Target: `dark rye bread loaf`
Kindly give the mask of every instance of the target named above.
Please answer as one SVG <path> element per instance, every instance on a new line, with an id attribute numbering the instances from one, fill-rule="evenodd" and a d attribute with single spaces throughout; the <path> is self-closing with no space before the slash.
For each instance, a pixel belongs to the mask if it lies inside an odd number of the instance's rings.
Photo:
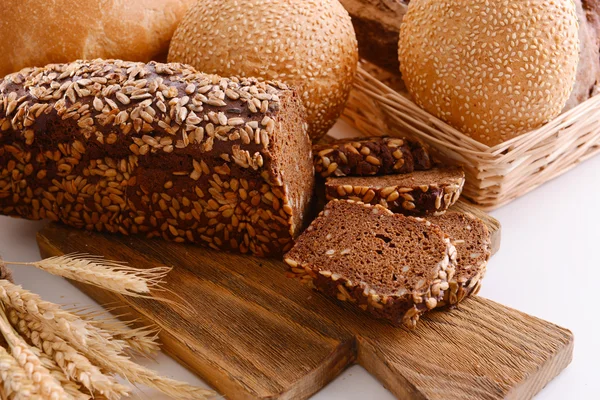
<path id="1" fill-rule="evenodd" d="M 444 294 L 444 302 L 438 302 L 438 306 L 455 305 L 471 294 L 477 294 L 481 286 L 481 281 L 485 275 L 487 263 L 491 255 L 491 238 L 487 227 L 483 221 L 469 213 L 450 211 L 442 215 L 428 217 L 427 220 L 438 226 L 449 236 L 456 249 L 457 255 L 456 272 L 449 283 L 449 288 Z"/>
<path id="2" fill-rule="evenodd" d="M 90 230 L 135 234 L 206 245 L 216 249 L 230 249 L 262 256 L 281 253 L 289 249 L 300 230 L 311 199 L 314 181 L 310 142 L 299 97 L 283 84 L 258 82 L 252 79 L 227 79 L 199 73 L 187 65 L 94 60 L 29 69 L 8 76 L 0 82 L 0 213 L 32 219 L 45 218 Z"/>
<path id="3" fill-rule="evenodd" d="M 365 176 L 407 173 L 417 170 L 426 170 L 432 168 L 432 161 L 427 148 L 420 142 L 414 140 L 386 137 L 377 137 L 373 138 L 357 138 L 338 140 L 325 144 L 318 144 L 313 146 L 315 172 L 323 177 L 334 176 Z"/>
<path id="4" fill-rule="evenodd" d="M 352 201 L 332 200 L 300 237 L 291 251 L 286 254 L 285 261 L 291 268 L 292 273 L 302 281 L 328 295 L 343 301 L 347 301 L 374 315 L 413 329 L 421 314 L 436 307 L 443 298 L 453 276 L 456 251 L 445 233 L 438 227 L 425 220 L 393 213 L 378 205 L 374 206 Z"/>
<path id="5" fill-rule="evenodd" d="M 351 16 L 358 42 L 360 56 L 380 67 L 399 75 L 398 48 L 398 39 L 403 18 L 409 8 L 410 0 L 339 0 Z M 570 97 L 563 111 L 567 111 L 600 92 L 600 0 L 575 0 L 579 25 L 580 57 L 577 73 L 577 79 Z"/>
<path id="6" fill-rule="evenodd" d="M 373 204 L 378 204 L 394 212 L 415 215 L 434 214 L 443 213 L 459 199 L 465 182 L 465 175 L 463 170 L 459 168 L 449 168 L 445 169 L 435 168 L 428 171 L 417 171 L 406 174 L 391 175 L 370 177 L 350 177 L 330 178 L 326 179 L 326 195 L 328 200 L 335 199 L 348 199 Z"/>

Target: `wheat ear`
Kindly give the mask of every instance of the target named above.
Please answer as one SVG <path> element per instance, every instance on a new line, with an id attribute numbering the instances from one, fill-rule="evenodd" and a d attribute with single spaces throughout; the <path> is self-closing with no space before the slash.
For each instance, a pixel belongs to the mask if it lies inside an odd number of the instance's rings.
<path id="1" fill-rule="evenodd" d="M 0 280 L 0 300 L 8 307 L 22 314 L 26 314 L 35 319 L 44 326 L 66 341 L 72 344 L 77 343 L 84 347 L 91 343 L 96 343 L 108 352 L 115 352 L 119 353 L 128 349 L 128 345 L 123 341 L 112 339 L 110 333 L 93 326 L 78 316 L 62 309 L 56 304 L 42 300 L 39 296 L 5 280 Z"/>
<path id="2" fill-rule="evenodd" d="M 33 381 L 29 379 L 24 369 L 19 364 L 17 361 L 4 347 L 0 346 L 0 377 L 5 396 L 11 399 L 32 399 L 35 390 Z"/>
<path id="3" fill-rule="evenodd" d="M 29 292 L 16 285 L 6 281 L 0 280 L 0 300 L 20 313 L 25 314 L 51 329 L 57 335 L 69 343 L 82 354 L 88 357 L 90 361 L 109 372 L 118 374 L 132 382 L 145 384 L 173 397 L 183 399 L 205 399 L 215 395 L 212 391 L 195 387 L 188 384 L 159 376 L 154 372 L 133 362 L 121 353 L 129 347 L 121 341 L 113 341 L 121 343 L 121 347 L 107 346 L 111 341 L 101 336 L 108 333 L 91 325 L 77 316 L 61 309 L 55 304 L 42 301 L 38 295 Z M 96 332 L 95 336 L 89 333 Z"/>
<path id="4" fill-rule="evenodd" d="M 147 269 L 140 269 L 129 267 L 124 263 L 108 260 L 102 257 L 76 253 L 62 256 L 52 257 L 40 261 L 28 263 L 5 262 L 12 265 L 25 265 L 34 266 L 49 273 L 99 287 L 128 296 L 138 296 L 150 293 L 151 288 L 159 288 L 165 276 L 170 272 L 171 268 L 167 267 L 159 267 Z"/>
<path id="5" fill-rule="evenodd" d="M 13 356 L 21 367 L 24 369 L 27 375 L 34 383 L 34 385 L 39 386 L 40 394 L 47 399 L 52 400 L 73 399 L 64 390 L 60 384 L 41 363 L 40 359 L 32 352 L 28 344 L 17 334 L 9 323 L 3 309 L 0 309 L 0 331 L 4 337 L 10 348 Z"/>
<path id="6" fill-rule="evenodd" d="M 156 356 L 160 350 L 160 346 L 157 341 L 160 330 L 158 327 L 147 327 L 131 328 L 125 323 L 120 321 L 102 320 L 89 320 L 88 322 L 93 326 L 111 333 L 115 339 L 123 341 L 128 344 L 131 350 L 141 355 L 152 358 Z"/>
<path id="7" fill-rule="evenodd" d="M 76 400 L 91 400 L 91 396 L 81 391 L 81 386 L 72 381 L 66 376 L 62 370 L 49 356 L 42 352 L 37 348 L 31 346 L 31 350 L 39 357 L 42 364 L 45 368 L 49 370 L 52 376 L 59 381 L 65 391 Z"/>
<path id="8" fill-rule="evenodd" d="M 133 362 L 128 357 L 118 354 L 114 354 L 107 358 L 98 348 L 89 348 L 88 354 L 92 360 L 106 370 L 122 376 L 131 382 L 142 384 L 153 388 L 171 397 L 178 399 L 182 399 L 199 400 L 213 398 L 217 394 L 213 391 L 193 386 L 183 382 L 163 377 L 151 370 Z"/>
<path id="9" fill-rule="evenodd" d="M 129 390 L 124 386 L 119 384 L 114 377 L 104 374 L 84 356 L 83 356 L 61 338 L 56 336 L 44 326 L 25 314 L 21 314 L 14 310 L 9 310 L 8 314 L 12 323 L 21 334 L 30 340 L 32 344 L 42 351 L 53 360 L 62 370 L 68 379 L 72 379 L 80 383 L 92 393 L 97 392 L 104 395 L 111 400 L 116 400 L 129 394 Z"/>

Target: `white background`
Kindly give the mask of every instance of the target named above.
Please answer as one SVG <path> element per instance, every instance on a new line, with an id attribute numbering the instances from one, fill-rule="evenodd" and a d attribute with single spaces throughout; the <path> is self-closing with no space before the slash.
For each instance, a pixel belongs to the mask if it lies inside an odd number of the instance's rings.
<path id="1" fill-rule="evenodd" d="M 500 252 L 491 259 L 480 295 L 570 329 L 575 335 L 574 359 L 571 365 L 536 397 L 540 400 L 600 399 L 600 313 L 597 308 L 600 278 L 600 155 L 508 205 L 491 213 L 502 223 L 502 244 Z M 387 391 L 361 367 L 356 366 L 349 369 L 315 396 L 314 400 L 337 400 L 394 399 Z M 0 217 L 0 254 L 5 260 L 20 261 L 40 260 L 35 240 L 36 231 L 43 226 L 43 222 L 32 222 Z M 48 300 L 65 304 L 92 304 L 91 300 L 65 281 L 28 267 L 14 267 L 15 281 Z M 155 363 L 149 361 L 147 365 L 169 376 L 201 385 L 201 380 L 162 354 Z M 337 136 L 350 134 L 350 128 L 340 122 L 332 133 Z M 163 399 L 159 395 L 146 391 L 138 397 L 146 399 Z"/>

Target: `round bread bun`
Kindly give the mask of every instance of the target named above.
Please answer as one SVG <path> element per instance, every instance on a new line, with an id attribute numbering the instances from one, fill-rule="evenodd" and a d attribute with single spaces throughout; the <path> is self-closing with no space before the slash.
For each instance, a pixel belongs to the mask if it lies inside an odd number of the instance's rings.
<path id="1" fill-rule="evenodd" d="M 348 97 L 357 68 L 358 58 L 357 41 L 350 17 L 338 0 L 246 0 L 204 0 L 196 3 L 182 20 L 172 40 L 169 52 L 169 61 L 187 63 L 206 73 L 213 73 L 223 76 L 245 76 L 268 80 L 280 80 L 296 88 L 300 93 L 306 110 L 310 137 L 314 140 L 324 136 L 333 125 L 342 112 Z"/>
<path id="2" fill-rule="evenodd" d="M 27 67 L 73 61 L 77 59 L 114 58 L 132 61 L 145 61 L 166 59 L 169 42 L 178 23 L 194 0 L 54 0 L 50 1 L 38 0 L 0 0 L 0 77 Z"/>
<path id="3" fill-rule="evenodd" d="M 481 143 L 493 146 L 539 127 L 553 119 L 560 113 L 571 93 L 575 80 L 579 56 L 578 23 L 573 0 L 529 0 L 507 1 L 471 0 L 412 0 L 402 24 L 399 45 L 400 70 L 408 90 L 418 105 Z"/>

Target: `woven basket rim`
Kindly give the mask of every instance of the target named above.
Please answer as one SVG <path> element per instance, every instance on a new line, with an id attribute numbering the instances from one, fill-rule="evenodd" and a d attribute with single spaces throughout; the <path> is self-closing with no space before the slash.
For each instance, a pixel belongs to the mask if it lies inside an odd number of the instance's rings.
<path id="1" fill-rule="evenodd" d="M 452 133 L 461 143 L 460 150 L 482 158 L 492 158 L 498 161 L 508 158 L 515 158 L 515 152 L 524 153 L 539 145 L 552 136 L 559 130 L 565 129 L 577 121 L 579 117 L 594 108 L 600 108 L 600 95 L 595 96 L 583 102 L 540 127 L 494 146 L 489 146 L 479 142 L 416 105 L 410 97 L 391 88 L 373 76 L 360 65 L 359 66 L 357 75 L 374 87 L 387 93 L 385 97 L 362 87 L 355 86 L 358 90 L 375 98 L 383 104 L 391 104 L 396 101 L 401 101 L 415 111 L 416 117 L 422 121 L 426 121 L 437 128 Z M 421 134 L 426 136 L 433 141 L 442 141 L 422 131 Z"/>

